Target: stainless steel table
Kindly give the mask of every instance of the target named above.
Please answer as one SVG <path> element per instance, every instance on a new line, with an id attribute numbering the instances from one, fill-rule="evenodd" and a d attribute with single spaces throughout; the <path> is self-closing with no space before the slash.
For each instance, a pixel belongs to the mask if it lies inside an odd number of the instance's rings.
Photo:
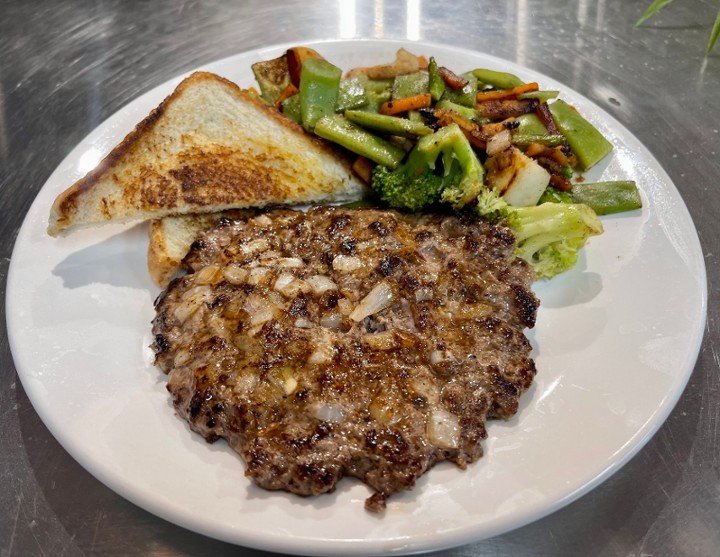
<path id="1" fill-rule="evenodd" d="M 5 280 L 15 236 L 35 195 L 54 168 L 86 134 L 136 96 L 178 74 L 207 62 L 263 45 L 319 38 L 375 37 L 421 39 L 483 51 L 534 68 L 578 90 L 625 124 L 661 161 L 688 205 L 703 245 L 709 280 L 709 311 L 705 339 L 690 383 L 664 427 L 626 466 L 597 489 L 549 517 L 502 536 L 440 553 L 446 555 L 720 556 L 720 359 L 717 251 L 720 241 L 720 46 L 705 59 L 704 50 L 718 2 L 679 0 L 639 29 L 633 24 L 650 0 L 578 0 L 453 1 L 391 0 L 332 2 L 186 1 L 122 2 L 115 0 L 42 2 L 3 0 L 0 4 L 0 299 L 4 311 Z M 31 406 L 16 375 L 3 318 L 0 333 L 0 556 L 51 555 L 259 555 L 263 552 L 235 547 L 183 530 L 132 505 L 90 476 L 53 439 Z"/>

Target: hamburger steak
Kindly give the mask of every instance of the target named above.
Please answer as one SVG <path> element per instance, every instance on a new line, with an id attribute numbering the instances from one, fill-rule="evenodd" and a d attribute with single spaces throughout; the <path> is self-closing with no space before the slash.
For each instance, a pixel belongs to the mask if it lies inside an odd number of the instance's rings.
<path id="1" fill-rule="evenodd" d="M 243 213 L 235 220 L 225 219 L 195 242 L 185 261 L 189 274 L 174 280 L 155 302 L 157 313 L 153 323 L 155 362 L 169 376 L 167 385 L 178 413 L 209 442 L 224 438 L 246 463 L 246 475 L 263 488 L 309 495 L 332 492 L 343 475 L 359 478 L 375 491 L 365 504 L 370 511 L 382 510 L 390 494 L 412 488 L 418 478 L 438 461 L 449 460 L 462 468 L 481 456 L 487 418 L 507 419 L 517 413 L 519 396 L 531 385 L 536 370 L 523 329 L 534 326 L 539 301 L 530 290 L 534 277 L 529 265 L 511 255 L 515 240 L 509 229 L 469 218 L 446 215 L 407 215 L 385 210 L 320 207 L 304 212 L 283 209 Z"/>

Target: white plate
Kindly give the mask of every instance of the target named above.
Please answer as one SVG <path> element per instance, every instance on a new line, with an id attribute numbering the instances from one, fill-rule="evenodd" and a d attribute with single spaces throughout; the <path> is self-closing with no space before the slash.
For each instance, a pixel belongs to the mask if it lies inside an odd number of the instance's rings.
<path id="1" fill-rule="evenodd" d="M 66 450 L 92 474 L 127 499 L 165 519 L 204 534 L 241 545 L 297 554 L 356 555 L 416 552 L 467 543 L 521 526 L 566 505 L 618 470 L 654 434 L 673 408 L 693 369 L 703 333 L 706 307 L 706 281 L 704 264 L 696 232 L 682 199 L 659 163 L 619 122 L 577 93 L 543 75 L 483 54 L 439 45 L 371 40 L 317 43 L 316 48 L 342 68 L 388 61 L 400 45 L 436 59 L 454 70 L 488 67 L 512 72 L 556 90 L 599 127 L 616 147 L 612 158 L 587 178 L 634 179 L 641 188 L 645 205 L 641 212 L 603 218 L 606 234 L 593 239 L 576 269 L 536 288 L 542 302 L 536 329 L 531 334 L 539 373 L 517 416 L 506 423 L 490 422 L 485 457 L 464 471 L 442 464 L 423 477 L 413 491 L 392 497 L 384 517 L 370 514 L 362 508 L 369 489 L 354 480 L 344 480 L 334 494 L 306 499 L 256 488 L 243 476 L 244 466 L 222 441 L 210 446 L 174 414 L 163 376 L 152 364 L 150 327 L 156 290 L 145 269 L 146 225 L 110 226 L 53 240 L 45 233 L 48 211 L 55 196 L 84 174 L 174 88 L 181 76 L 147 93 L 104 122 L 72 151 L 43 186 L 22 226 L 11 261 L 7 292 L 7 318 L 11 347 L 22 383 L 40 417 Z M 254 84 L 249 64 L 280 54 L 288 45 L 238 55 L 204 67 L 246 86 Z"/>

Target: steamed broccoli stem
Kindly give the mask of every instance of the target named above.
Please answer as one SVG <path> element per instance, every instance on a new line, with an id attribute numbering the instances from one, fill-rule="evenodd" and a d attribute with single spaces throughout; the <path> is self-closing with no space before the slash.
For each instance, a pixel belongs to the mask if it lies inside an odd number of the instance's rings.
<path id="1" fill-rule="evenodd" d="M 483 168 L 467 139 L 457 124 L 451 124 L 431 134 L 421 137 L 408 155 L 404 163 L 394 170 L 377 166 L 373 173 L 372 186 L 382 200 L 395 208 L 416 211 L 437 202 L 449 203 L 458 209 L 475 200 L 482 188 L 484 173 Z M 438 165 L 438 158 L 442 164 Z"/>

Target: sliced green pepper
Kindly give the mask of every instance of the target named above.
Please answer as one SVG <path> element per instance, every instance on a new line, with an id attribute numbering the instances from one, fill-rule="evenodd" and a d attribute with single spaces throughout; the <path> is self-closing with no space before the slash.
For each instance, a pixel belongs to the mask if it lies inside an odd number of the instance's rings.
<path id="1" fill-rule="evenodd" d="M 323 59 L 315 58 L 309 58 L 303 61 L 301 72 L 299 91 L 300 99 L 300 109 L 303 126 L 309 131 L 313 130 L 317 121 L 324 116 L 334 113 L 339 91 L 339 87 L 342 71 L 337 67 Z"/>
<path id="2" fill-rule="evenodd" d="M 365 86 L 368 78 L 363 74 L 340 80 L 337 100 L 335 110 L 341 113 L 346 110 L 357 109 L 367 105 L 368 103 Z"/>
<path id="3" fill-rule="evenodd" d="M 355 153 L 392 169 L 396 168 L 405 156 L 405 151 L 399 146 L 377 136 L 357 125 L 341 115 L 333 114 L 320 118 L 315 125 L 315 133 L 319 136 L 335 143 Z"/>
<path id="4" fill-rule="evenodd" d="M 419 71 L 415 73 L 400 75 L 394 78 L 392 90 L 392 99 L 398 99 L 405 98 L 429 92 L 429 76 L 428 72 Z"/>
<path id="5" fill-rule="evenodd" d="M 379 133 L 404 137 L 419 136 L 431 134 L 433 130 L 423 123 L 404 118 L 361 111 L 347 110 L 344 114 L 347 119 L 363 127 Z"/>
<path id="6" fill-rule="evenodd" d="M 486 69 L 476 69 L 472 72 L 479 83 L 495 89 L 509 89 L 525 84 L 519 77 L 506 72 L 502 72 Z"/>
<path id="7" fill-rule="evenodd" d="M 537 115 L 534 113 L 528 113 L 517 116 L 515 120 L 518 124 L 518 126 L 514 132 L 518 135 L 543 135 L 548 134 L 548 130 Z"/>
<path id="8" fill-rule="evenodd" d="M 554 121 L 560 131 L 566 138 L 582 169 L 586 170 L 592 167 L 612 151 L 613 146 L 598 130 L 572 107 L 560 99 L 548 105 Z"/>
<path id="9" fill-rule="evenodd" d="M 583 183 L 574 184 L 570 194 L 573 202 L 587 204 L 599 215 L 603 215 L 634 210 L 642 207 L 642 201 L 637 187 L 634 181 L 605 181 L 607 182 Z"/>

